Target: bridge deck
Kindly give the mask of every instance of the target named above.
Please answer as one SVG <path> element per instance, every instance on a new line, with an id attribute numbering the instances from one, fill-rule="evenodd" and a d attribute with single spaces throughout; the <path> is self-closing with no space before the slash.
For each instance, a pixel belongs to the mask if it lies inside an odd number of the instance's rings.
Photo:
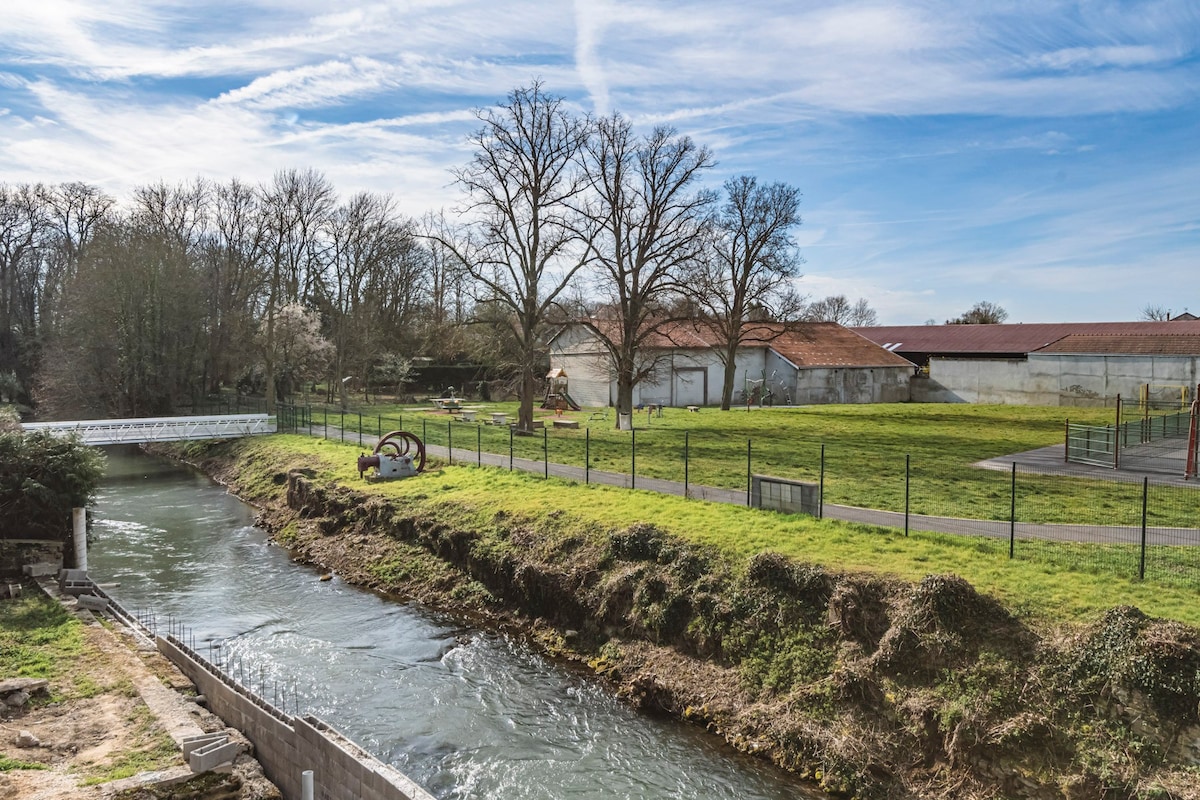
<path id="1" fill-rule="evenodd" d="M 21 426 L 28 431 L 46 431 L 53 435 L 77 434 L 84 443 L 95 446 L 229 438 L 275 433 L 275 418 L 262 414 L 240 414 L 197 417 L 144 418 L 26 423 Z"/>

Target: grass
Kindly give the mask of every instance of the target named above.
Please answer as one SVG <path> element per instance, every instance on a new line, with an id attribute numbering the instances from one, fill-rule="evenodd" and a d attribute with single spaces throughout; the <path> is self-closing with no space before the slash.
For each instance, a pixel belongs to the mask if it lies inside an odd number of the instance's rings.
<path id="1" fill-rule="evenodd" d="M 889 574 L 914 581 L 935 573 L 955 573 L 1023 614 L 1050 619 L 1091 619 L 1116 604 L 1136 605 L 1148 614 L 1200 625 L 1200 606 L 1193 588 L 1134 579 L 1128 569 L 1114 575 L 1113 568 L 1129 564 L 1130 548 L 1111 545 L 1021 542 L 1016 559 L 1008 559 L 1007 542 L 960 536 L 918 533 L 905 537 L 901 531 L 687 500 L 682 498 L 594 485 L 586 486 L 533 475 L 464 466 L 434 465 L 430 472 L 415 479 L 367 484 L 359 479 L 354 463 L 359 447 L 295 434 L 237 442 L 244 470 L 238 479 L 250 496 L 266 497 L 279 491 L 276 474 L 291 465 L 314 469 L 314 481 L 334 482 L 397 500 L 405 512 L 485 527 L 498 513 L 535 521 L 552 535 L 596 537 L 640 523 L 653 525 L 691 542 L 715 546 L 730 559 L 743 562 L 765 549 L 840 571 Z M 1156 553 L 1156 559 L 1170 559 L 1170 552 Z"/>
<path id="2" fill-rule="evenodd" d="M 49 769 L 47 765 L 31 762 L 21 760 L 10 757 L 3 753 L 0 753 L 0 772 L 15 770 L 44 770 Z"/>
<path id="3" fill-rule="evenodd" d="M 816 483 L 824 477 L 824 500 L 829 503 L 896 511 L 905 509 L 906 487 L 912 513 L 1008 521 L 1013 507 L 1011 474 L 973 467 L 980 460 L 1061 443 L 1065 419 L 1099 425 L 1111 421 L 1110 409 L 932 404 L 879 404 L 793 407 L 723 412 L 707 407 L 694 414 L 671 408 L 663 416 L 635 415 L 636 432 L 614 431 L 611 420 L 589 421 L 593 409 L 565 414 L 581 424 L 580 430 L 552 429 L 531 437 L 511 436 L 507 427 L 457 422 L 444 413 L 384 404 L 344 415 L 313 410 L 314 431 L 324 423 L 361 432 L 363 450 L 372 447 L 380 431 L 404 428 L 422 436 L 428 444 L 505 454 L 517 456 L 646 477 L 685 481 L 691 484 L 744 490 L 748 471 Z M 1054 475 L 1018 474 L 1016 508 L 1018 521 L 1066 524 L 1141 525 L 1141 485 Z M 1149 506 L 1149 526 L 1193 527 L 1196 501 L 1190 490 L 1155 486 Z M 515 417 L 516 403 L 489 403 L 481 413 L 504 411 Z M 538 409 L 535 416 L 550 423 L 555 414 Z"/>
<path id="4" fill-rule="evenodd" d="M 57 679 L 71 659 L 79 658 L 83 649 L 82 625 L 58 603 L 52 601 L 39 592 L 26 592 L 21 597 L 0 603 L 0 676 Z"/>

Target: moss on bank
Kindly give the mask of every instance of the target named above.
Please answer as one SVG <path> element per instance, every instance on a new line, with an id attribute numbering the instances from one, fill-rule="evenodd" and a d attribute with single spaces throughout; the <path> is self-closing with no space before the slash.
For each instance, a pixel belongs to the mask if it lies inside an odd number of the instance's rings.
<path id="1" fill-rule="evenodd" d="M 356 583 L 449 608 L 485 613 L 501 623 L 518 623 L 551 651 L 586 662 L 633 702 L 687 719 L 817 781 L 830 792 L 865 797 L 1197 797 L 1195 764 L 1200 758 L 1200 663 L 1195 629 L 1121 606 L 1085 624 L 1051 626 L 1041 615 L 1018 614 L 956 575 L 934 574 L 917 579 L 865 567 L 839 568 L 827 549 L 810 562 L 783 538 L 771 542 L 750 528 L 735 548 L 724 538 L 680 529 L 711 523 L 753 525 L 762 515 L 724 509 L 705 519 L 705 504 L 463 468 L 438 469 L 418 479 L 382 485 L 359 482 L 346 447 L 316 447 L 306 439 L 280 439 L 188 447 L 185 455 L 264 508 L 264 522 L 297 554 Z M 846 534 L 846 526 L 810 523 L 831 538 Z M 623 514 L 588 512 L 604 504 L 624 506 Z"/>

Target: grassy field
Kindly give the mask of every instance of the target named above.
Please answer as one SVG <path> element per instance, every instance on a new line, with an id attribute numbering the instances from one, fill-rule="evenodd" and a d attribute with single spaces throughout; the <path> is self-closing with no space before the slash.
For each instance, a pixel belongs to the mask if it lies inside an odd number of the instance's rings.
<path id="1" fill-rule="evenodd" d="M 372 447 L 378 432 L 402 428 L 418 433 L 430 444 L 508 454 L 511 440 L 514 456 L 609 471 L 682 481 L 687 477 L 690 484 L 745 489 L 748 471 L 804 481 L 820 481 L 824 464 L 824 500 L 831 503 L 903 512 L 907 488 L 911 513 L 1008 520 L 1012 510 L 1011 474 L 972 467 L 976 461 L 1061 443 L 1065 420 L 1095 424 L 1111 421 L 1111 409 L 929 404 L 888 404 L 795 407 L 730 411 L 667 409 L 662 416 L 637 413 L 634 432 L 613 430 L 613 418 L 599 419 L 600 409 L 567 412 L 563 418 L 580 422 L 580 429 L 552 429 L 532 437 L 511 437 L 507 427 L 456 422 L 443 412 L 394 406 L 376 406 L 344 414 L 313 409 L 314 430 L 319 433 L 323 421 L 357 432 L 361 423 L 364 447 Z M 1024 473 L 1018 475 L 1016 508 L 1018 521 L 1114 525 L 1140 525 L 1141 485 Z M 1166 490 L 1153 493 L 1148 510 L 1149 525 L 1195 527 L 1196 494 Z M 515 403 L 478 404 L 480 421 L 491 411 L 504 411 L 515 417 Z M 538 410 L 537 419 L 553 420 L 554 412 Z"/>
<path id="2" fill-rule="evenodd" d="M 550 519 L 556 536 L 603 536 L 637 523 L 650 524 L 694 542 L 710 545 L 740 563 L 766 549 L 834 570 L 888 574 L 918 581 L 927 574 L 956 573 L 1019 612 L 1048 619 L 1091 619 L 1104 610 L 1120 604 L 1136 605 L 1149 614 L 1200 625 L 1200 608 L 1195 587 L 1136 580 L 1128 562 L 1138 556 L 1131 549 L 1107 545 L 1068 545 L 1024 542 L 1015 559 L 1008 558 L 1007 543 L 962 536 L 914 533 L 906 538 L 901 531 L 808 518 L 597 485 L 588 486 L 503 470 L 438 464 L 417 479 L 367 484 L 359 479 L 355 466 L 358 445 L 304 437 L 283 435 L 239 442 L 248 470 L 242 477 L 254 495 L 256 481 L 263 495 L 279 491 L 273 477 L 283 464 L 315 468 L 315 480 L 336 482 L 401 501 L 402 507 L 417 513 L 464 518 L 484 524 L 498 513 L 530 519 L 533 526 Z"/>

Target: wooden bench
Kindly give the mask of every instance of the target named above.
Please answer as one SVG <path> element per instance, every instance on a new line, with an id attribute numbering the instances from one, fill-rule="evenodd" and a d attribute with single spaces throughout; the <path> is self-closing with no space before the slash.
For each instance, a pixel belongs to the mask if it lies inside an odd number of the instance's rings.
<path id="1" fill-rule="evenodd" d="M 579 429 L 579 423 L 577 420 L 555 419 L 552 424 L 556 428 L 564 428 Z"/>

